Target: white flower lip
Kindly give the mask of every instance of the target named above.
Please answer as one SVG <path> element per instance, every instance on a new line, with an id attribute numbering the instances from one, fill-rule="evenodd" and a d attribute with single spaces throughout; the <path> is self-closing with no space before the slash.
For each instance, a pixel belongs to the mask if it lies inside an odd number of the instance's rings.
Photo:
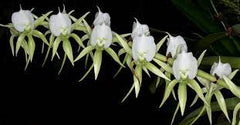
<path id="1" fill-rule="evenodd" d="M 133 23 L 133 27 L 131 37 L 133 38 L 137 36 L 148 35 L 150 35 L 149 29 L 148 25 L 144 24 L 140 24 L 138 20 L 135 18 L 136 22 Z"/>
<path id="2" fill-rule="evenodd" d="M 22 10 L 22 8 L 20 8 L 20 11 L 16 12 L 13 13 L 11 17 L 12 22 L 14 26 L 17 31 L 22 32 L 25 30 L 33 29 L 34 27 L 34 19 L 33 15 L 30 10 Z"/>
<path id="3" fill-rule="evenodd" d="M 65 8 L 61 14 L 60 10 L 59 13 L 56 15 L 52 15 L 50 18 L 49 24 L 50 28 L 50 31 L 56 36 L 58 36 L 62 34 L 62 35 L 66 35 L 71 33 L 71 27 L 72 23 L 70 17 L 69 19 L 69 15 L 65 13 Z"/>
<path id="4" fill-rule="evenodd" d="M 110 27 L 104 24 L 100 25 L 96 25 L 92 31 L 90 40 L 90 44 L 93 46 L 97 46 L 96 45 L 100 46 L 104 46 L 104 48 L 108 48 L 111 45 L 112 41 L 112 32 Z"/>
<path id="5" fill-rule="evenodd" d="M 174 37 L 169 34 L 168 34 L 169 36 L 167 44 L 167 50 L 166 54 L 167 56 L 170 52 L 171 54 L 171 55 L 173 58 L 176 57 L 176 56 L 178 52 L 176 51 L 183 51 L 187 52 L 188 48 L 186 43 L 182 36 L 179 35 L 179 36 Z"/>
<path id="6" fill-rule="evenodd" d="M 142 35 L 144 36 L 136 37 L 133 39 L 133 45 L 132 50 L 133 58 L 135 61 L 140 60 L 144 60 L 144 59 L 149 62 L 152 60 L 155 55 L 156 51 L 156 45 L 154 41 L 154 38 L 152 36 L 148 36 Z"/>
<path id="7" fill-rule="evenodd" d="M 94 26 L 103 24 L 103 23 L 108 26 L 110 26 L 111 21 L 110 20 L 110 15 L 107 13 L 102 13 L 102 12 L 98 6 L 97 9 L 98 7 L 98 12 L 96 13 L 94 23 L 93 21 Z"/>
<path id="8" fill-rule="evenodd" d="M 182 53 L 178 54 L 176 59 L 174 60 L 172 70 L 173 68 L 173 74 L 177 80 L 189 78 L 190 79 L 194 79 L 196 76 L 198 68 L 197 61 L 196 59 L 191 52 L 186 53 L 186 52 L 183 51 Z"/>
<path id="9" fill-rule="evenodd" d="M 217 63 L 215 62 L 212 66 L 210 72 L 210 74 L 215 75 L 216 75 L 221 79 L 224 77 L 222 76 L 226 76 L 227 77 L 232 72 L 231 65 L 228 63 L 222 63 L 219 57 L 219 62 Z"/>

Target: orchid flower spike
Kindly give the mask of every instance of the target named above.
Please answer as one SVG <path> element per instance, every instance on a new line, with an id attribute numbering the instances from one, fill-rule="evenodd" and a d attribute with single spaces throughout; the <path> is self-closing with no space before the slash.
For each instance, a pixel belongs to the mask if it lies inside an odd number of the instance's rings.
<path id="1" fill-rule="evenodd" d="M 133 43 L 132 49 L 133 59 L 136 61 L 140 60 L 141 61 L 145 60 L 149 62 L 152 60 L 155 55 L 156 51 L 156 45 L 154 41 L 154 39 L 150 34 L 146 35 L 141 34 L 139 37 L 139 33 L 143 33 L 143 29 L 147 27 L 148 29 L 148 26 L 146 25 L 141 25 L 137 20 L 137 22 L 133 24 L 133 28 L 134 28 L 132 33 Z M 145 30 L 146 31 L 150 32 L 149 31 L 149 30 Z M 134 35 L 134 34 L 138 34 L 138 35 Z"/>
<path id="2" fill-rule="evenodd" d="M 139 36 L 146 35 L 146 36 L 150 35 L 150 33 L 148 25 L 144 24 L 140 24 L 138 20 L 135 18 L 136 22 L 133 23 L 133 27 L 131 37 L 133 38 L 137 36 Z"/>
<path id="3" fill-rule="evenodd" d="M 183 79 L 182 80 L 189 78 L 190 79 L 194 79 L 196 77 L 198 68 L 197 60 L 190 51 L 189 53 L 188 51 L 188 53 L 184 51 L 181 52 L 183 53 L 178 54 L 176 59 L 174 60 L 172 70 L 173 68 L 173 74 L 177 80 Z"/>
<path id="4" fill-rule="evenodd" d="M 52 35 L 58 36 L 63 35 L 67 35 L 71 33 L 71 26 L 72 24 L 71 19 L 70 19 L 68 14 L 66 14 L 65 7 L 64 8 L 62 14 L 59 9 L 59 11 L 57 15 L 52 15 L 50 18 L 49 24 L 50 28 L 50 31 L 54 34 Z"/>
<path id="5" fill-rule="evenodd" d="M 187 52 L 188 48 L 186 43 L 182 36 L 179 36 L 181 35 L 175 37 L 170 35 L 171 34 L 168 34 L 169 36 L 167 44 L 167 50 L 166 55 L 172 54 L 171 55 L 174 59 L 179 52 L 183 51 Z"/>
<path id="6" fill-rule="evenodd" d="M 20 5 L 20 11 L 16 12 L 13 13 L 11 17 L 11 18 L 13 25 L 17 31 L 22 32 L 26 30 L 29 31 L 27 30 L 32 30 L 34 27 L 34 19 L 33 15 L 30 10 L 23 10 Z"/>
<path id="7" fill-rule="evenodd" d="M 110 17 L 108 13 L 102 13 L 100 9 L 98 7 L 98 11 L 100 11 L 96 13 L 95 19 L 93 23 L 94 25 L 94 27 L 91 34 L 90 40 L 90 44 L 93 46 L 95 46 L 107 48 L 111 45 L 112 41 L 112 32 L 110 26 Z"/>
<path id="8" fill-rule="evenodd" d="M 228 77 L 227 76 L 232 72 L 231 65 L 228 63 L 222 63 L 220 58 L 219 56 L 219 61 L 217 64 L 215 61 L 211 68 L 210 73 L 213 75 L 217 75 L 221 80 L 223 77 L 224 76 Z"/>

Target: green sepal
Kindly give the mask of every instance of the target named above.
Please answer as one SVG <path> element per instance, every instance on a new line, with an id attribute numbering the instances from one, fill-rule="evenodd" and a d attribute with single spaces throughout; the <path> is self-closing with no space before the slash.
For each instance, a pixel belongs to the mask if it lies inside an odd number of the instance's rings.
<path id="1" fill-rule="evenodd" d="M 102 60 L 102 50 L 98 49 L 97 48 L 94 54 L 93 60 L 94 68 L 95 80 L 96 80 L 100 71 Z"/>
<path id="2" fill-rule="evenodd" d="M 63 45 L 63 49 L 68 58 L 74 67 L 73 53 L 71 44 L 69 40 L 68 39 L 64 39 L 63 42 L 62 47 Z"/>

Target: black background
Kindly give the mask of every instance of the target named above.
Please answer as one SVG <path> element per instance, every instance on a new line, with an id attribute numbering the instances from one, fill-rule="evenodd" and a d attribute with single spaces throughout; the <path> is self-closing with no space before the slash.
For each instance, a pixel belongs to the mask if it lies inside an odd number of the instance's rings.
<path id="1" fill-rule="evenodd" d="M 67 62 L 61 75 L 56 75 L 60 66 L 61 61 L 56 59 L 52 62 L 48 61 L 45 67 L 41 69 L 41 65 L 44 57 L 40 52 L 41 46 L 41 40 L 36 40 L 37 47 L 33 63 L 31 63 L 26 71 L 24 71 L 24 54 L 21 50 L 17 58 L 12 56 L 8 40 L 10 36 L 8 29 L 0 28 L 0 115 L 0 125 L 6 125 L 19 124 L 30 125 L 65 124 L 69 125 L 84 124 L 95 122 L 99 123 L 126 124 L 130 122 L 134 122 L 138 123 L 145 122 L 149 124 L 153 123 L 158 124 L 170 124 L 171 118 L 175 109 L 176 103 L 172 98 L 167 101 L 163 108 L 159 109 L 158 107 L 162 99 L 164 87 L 158 88 L 155 94 L 151 94 L 149 90 L 149 86 L 154 77 L 150 79 L 144 74 L 145 77 L 139 98 L 135 100 L 134 93 L 123 103 L 120 102 L 130 88 L 132 83 L 132 76 L 129 69 L 124 69 L 117 78 L 113 79 L 112 77 L 119 67 L 107 54 L 103 54 L 103 63 L 99 77 L 97 81 L 94 80 L 93 72 L 81 83 L 76 82 L 84 74 L 85 70 L 83 65 L 84 61 L 82 60 L 76 64 L 74 68 Z M 108 12 L 111 17 L 111 26 L 113 30 L 119 33 L 124 33 L 131 32 L 134 17 L 138 18 L 141 23 L 145 23 L 152 27 L 175 34 L 186 36 L 190 33 L 198 31 L 185 16 L 172 5 L 171 1 L 167 0 L 152 1 L 148 0 L 114 0 L 110 1 L 92 0 L 36 0 L 6 0 L 0 2 L 0 24 L 6 24 L 10 22 L 12 13 L 19 10 L 19 4 L 21 4 L 23 9 L 28 9 L 35 8 L 33 14 L 40 15 L 47 12 L 53 10 L 55 15 L 58 11 L 57 7 L 61 7 L 65 4 L 67 12 L 74 9 L 76 11 L 71 15 L 79 17 L 89 10 L 91 13 L 86 20 L 91 24 L 93 21 L 96 10 L 97 12 L 96 4 L 100 7 L 103 12 Z M 151 32 L 157 41 L 164 36 L 164 34 Z M 178 113 L 177 123 L 183 118 Z M 161 53 L 165 53 L 164 49 Z"/>

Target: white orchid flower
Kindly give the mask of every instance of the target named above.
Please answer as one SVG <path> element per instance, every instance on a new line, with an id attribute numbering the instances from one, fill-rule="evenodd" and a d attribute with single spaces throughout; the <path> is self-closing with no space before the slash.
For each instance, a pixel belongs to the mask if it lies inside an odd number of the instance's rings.
<path id="1" fill-rule="evenodd" d="M 140 24 L 138 20 L 135 18 L 136 22 L 133 23 L 133 27 L 131 36 L 134 40 L 134 37 L 145 35 L 147 36 L 150 35 L 149 29 L 148 25 L 144 24 Z"/>
<path id="2" fill-rule="evenodd" d="M 217 63 L 215 62 L 212 66 L 210 72 L 212 75 L 216 75 L 220 78 L 221 78 L 222 80 L 223 76 L 229 77 L 227 76 L 230 75 L 232 71 L 231 67 L 229 63 L 222 63 L 219 57 L 219 62 Z"/>
<path id="3" fill-rule="evenodd" d="M 93 25 L 94 23 L 94 29 L 92 31 L 90 39 L 90 43 L 92 46 L 96 46 L 96 45 L 100 47 L 108 48 L 111 45 L 112 41 L 112 32 L 110 26 L 110 17 L 108 13 L 102 13 L 100 9 L 98 7 L 99 12 L 97 12 L 95 19 Z"/>
<path id="4" fill-rule="evenodd" d="M 11 17 L 11 18 L 13 25 L 17 31 L 22 32 L 25 30 L 32 30 L 34 27 L 34 19 L 33 15 L 30 10 L 22 10 L 21 6 L 20 9 L 20 11 L 16 12 L 13 13 Z"/>
<path id="5" fill-rule="evenodd" d="M 186 52 L 183 51 L 182 53 L 178 54 L 176 59 L 174 60 L 172 70 L 173 68 L 173 73 L 175 77 L 177 80 L 189 78 L 190 79 L 194 79 L 196 76 L 198 68 L 197 60 L 196 59 L 191 52 L 186 53 Z"/>
<path id="6" fill-rule="evenodd" d="M 49 24 L 50 28 L 50 30 L 52 33 L 53 34 L 56 36 L 65 35 L 67 35 L 71 33 L 71 26 L 72 24 L 71 19 L 70 19 L 68 14 L 66 14 L 65 10 L 65 8 L 62 13 L 59 11 L 60 12 L 56 15 L 52 15 L 50 18 Z"/>
<path id="7" fill-rule="evenodd" d="M 145 60 L 149 62 L 152 60 L 155 55 L 156 51 L 156 45 L 154 41 L 154 38 L 152 36 L 148 36 L 142 35 L 144 36 L 136 37 L 133 39 L 133 45 L 132 49 L 133 59 L 136 61 L 141 60 L 139 61 Z"/>
<path id="8" fill-rule="evenodd" d="M 167 56 L 170 52 L 171 54 L 171 55 L 174 59 L 178 53 L 182 51 L 183 51 L 187 52 L 188 48 L 186 43 L 182 36 L 178 36 L 174 37 L 169 34 L 169 36 L 167 44 L 167 50 L 166 54 Z"/>
<path id="9" fill-rule="evenodd" d="M 133 41 L 132 50 L 133 59 L 136 61 L 140 60 L 141 61 L 145 60 L 149 62 L 152 60 L 155 55 L 156 51 L 156 45 L 154 41 L 154 39 L 150 34 L 148 26 L 145 24 L 140 24 L 136 18 L 136 22 L 134 22 L 133 26 L 132 35 L 131 33 Z"/>

